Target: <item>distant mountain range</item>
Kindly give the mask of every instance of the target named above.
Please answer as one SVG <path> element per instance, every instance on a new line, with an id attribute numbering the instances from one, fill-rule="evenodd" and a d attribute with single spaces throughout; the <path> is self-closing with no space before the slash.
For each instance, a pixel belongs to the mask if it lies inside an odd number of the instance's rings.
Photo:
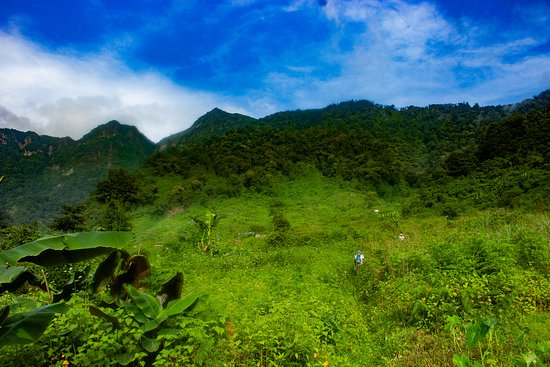
<path id="1" fill-rule="evenodd" d="M 0 209 L 7 213 L 15 224 L 37 221 L 48 223 L 58 214 L 62 204 L 72 205 L 86 199 L 98 180 L 105 177 L 109 169 L 118 168 L 137 171 L 155 151 L 215 138 L 232 131 L 247 129 L 281 129 L 289 126 L 300 129 L 325 124 L 346 126 L 347 128 L 376 129 L 378 122 L 384 120 L 396 122 L 413 120 L 420 125 L 421 139 L 428 139 L 440 125 L 452 122 L 477 125 L 491 123 L 517 112 L 525 113 L 534 110 L 548 107 L 550 102 L 550 89 L 533 98 L 513 105 L 480 107 L 463 104 L 433 105 L 425 107 L 412 107 L 401 109 L 379 105 L 366 101 L 353 101 L 332 105 L 322 109 L 289 111 L 281 112 L 259 119 L 235 113 L 228 113 L 216 108 L 202 116 L 188 129 L 165 138 L 155 145 L 134 127 L 111 121 L 97 127 L 78 140 L 40 135 L 33 132 L 23 132 L 12 129 L 0 129 L 0 174 L 4 179 L 0 186 Z M 387 124 L 384 129 L 392 130 L 392 124 Z"/>

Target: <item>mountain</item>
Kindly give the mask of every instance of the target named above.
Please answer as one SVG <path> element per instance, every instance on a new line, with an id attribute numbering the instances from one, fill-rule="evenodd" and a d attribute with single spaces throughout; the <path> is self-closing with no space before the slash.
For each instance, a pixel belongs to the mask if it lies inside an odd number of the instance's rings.
<path id="1" fill-rule="evenodd" d="M 7 212 L 14 223 L 29 223 L 35 221 L 49 222 L 58 212 L 62 204 L 72 205 L 86 199 L 98 180 L 106 176 L 109 169 L 118 167 L 131 170 L 139 168 L 155 149 L 155 145 L 139 132 L 135 127 L 121 124 L 116 121 L 111 121 L 96 128 L 77 141 L 70 138 L 58 138 L 39 135 L 33 132 L 23 132 L 11 129 L 0 129 L 0 172 L 5 178 L 0 186 L 0 208 Z"/>
<path id="2" fill-rule="evenodd" d="M 260 126 L 259 121 L 251 117 L 236 113 L 229 113 L 217 108 L 210 111 L 195 121 L 191 127 L 183 131 L 170 136 L 161 140 L 158 144 L 161 149 L 177 145 L 221 135 L 229 131 L 240 130 L 249 127 Z"/>
<path id="3" fill-rule="evenodd" d="M 78 147 L 77 154 L 79 161 L 90 162 L 102 162 L 107 168 L 120 167 L 127 169 L 138 169 L 143 163 L 153 152 L 156 148 L 155 144 L 148 139 L 134 126 L 120 124 L 118 121 L 111 121 L 107 123 L 99 126 L 84 136 L 77 142 Z"/>
<path id="4" fill-rule="evenodd" d="M 28 223 L 36 220 L 47 223 L 58 214 L 62 204 L 72 205 L 86 199 L 98 180 L 103 179 L 111 168 L 137 170 L 144 165 L 156 175 L 172 174 L 183 176 L 173 193 L 183 193 L 187 203 L 196 195 L 204 197 L 218 193 L 233 195 L 243 189 L 262 190 L 268 188 L 274 177 L 298 175 L 306 164 L 312 166 L 326 176 L 354 180 L 362 187 L 382 193 L 392 192 L 398 187 L 420 188 L 477 174 L 502 175 L 503 170 L 514 169 L 515 174 L 505 182 L 513 186 L 522 177 L 529 177 L 522 184 L 521 190 L 527 191 L 534 187 L 543 192 L 548 160 L 550 93 L 549 89 L 531 99 L 507 106 L 471 106 L 466 103 L 431 105 L 424 107 L 408 107 L 399 109 L 366 101 L 348 101 L 317 109 L 279 112 L 259 119 L 235 113 L 229 113 L 216 108 L 202 116 L 189 128 L 153 144 L 134 127 L 111 121 L 94 129 L 80 139 L 58 138 L 10 129 L 0 129 L 0 176 L 6 176 L 0 186 L 0 212 L 7 212 L 15 224 Z M 496 198 L 513 197 L 515 190 L 489 195 Z M 209 180 L 212 173 L 216 178 L 216 188 Z"/>
<path id="5" fill-rule="evenodd" d="M 492 206 L 513 206 L 528 201 L 532 207 L 544 207 L 547 201 L 550 178 L 550 152 L 547 145 L 550 140 L 550 93 L 545 92 L 534 98 L 520 103 L 521 109 L 510 106 L 471 106 L 467 103 L 430 105 L 425 107 L 412 106 L 399 109 L 366 101 L 349 101 L 314 110 L 280 112 L 258 120 L 251 128 L 231 129 L 220 135 L 211 135 L 203 141 L 190 144 L 184 142 L 155 153 L 145 164 L 157 176 L 181 176 L 167 201 L 187 205 L 195 199 L 219 195 L 237 195 L 244 190 L 271 191 L 274 180 L 294 177 L 311 168 L 326 176 L 353 182 L 362 189 L 382 195 L 407 195 L 417 190 L 423 191 L 422 206 L 441 206 L 468 198 L 472 204 Z"/>

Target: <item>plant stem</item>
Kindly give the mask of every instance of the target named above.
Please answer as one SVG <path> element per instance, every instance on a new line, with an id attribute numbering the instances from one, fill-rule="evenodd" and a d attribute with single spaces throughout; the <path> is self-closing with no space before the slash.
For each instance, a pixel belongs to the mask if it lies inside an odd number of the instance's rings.
<path id="1" fill-rule="evenodd" d="M 52 303 L 53 301 L 53 299 L 51 291 L 49 287 L 45 273 L 43 269 L 41 269 L 41 272 L 43 277 L 47 292 L 48 292 L 49 298 L 49 302 Z"/>

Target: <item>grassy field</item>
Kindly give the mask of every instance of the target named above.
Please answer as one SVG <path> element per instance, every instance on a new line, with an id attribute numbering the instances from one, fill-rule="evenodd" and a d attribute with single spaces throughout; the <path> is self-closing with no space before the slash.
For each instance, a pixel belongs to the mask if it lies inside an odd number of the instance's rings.
<path id="1" fill-rule="evenodd" d="M 355 190 L 349 185 L 315 175 L 277 185 L 272 196 L 249 194 L 241 197 L 218 200 L 209 206 L 222 218 L 215 229 L 215 245 L 211 254 L 205 255 L 196 249 L 197 227 L 191 218 L 204 216 L 207 207 L 197 206 L 160 219 L 146 214 L 135 219 L 136 243 L 151 257 L 155 273 L 151 282 L 159 281 L 178 268 L 184 272 L 186 288 L 208 294 L 211 305 L 230 322 L 240 343 L 221 359 L 228 363 L 250 365 L 276 363 L 284 366 L 294 352 L 299 354 L 297 365 L 329 362 L 335 365 L 452 365 L 453 355 L 465 355 L 481 361 L 479 348 L 466 349 L 466 327 L 487 317 L 496 318 L 500 341 L 488 352 L 504 366 L 528 351 L 519 344 L 515 350 L 502 350 L 503 346 L 523 333 L 535 342 L 550 341 L 550 333 L 541 331 L 548 320 L 548 274 L 540 274 L 548 264 L 539 269 L 519 263 L 518 240 L 526 236 L 541 248 L 542 264 L 548 260 L 549 219 L 547 215 L 495 210 L 467 213 L 453 221 L 432 212 L 405 218 L 400 215 L 400 201 L 387 202 L 372 194 Z M 285 234 L 285 244 L 272 244 L 269 240 L 274 229 L 269 212 L 275 202 L 292 227 Z M 359 274 L 354 274 L 353 256 L 358 249 L 364 250 L 366 261 Z M 479 258 L 485 254 L 490 270 L 476 269 Z M 496 280 L 511 288 L 525 287 L 498 293 Z M 452 331 L 447 317 L 459 317 Z M 522 299 L 531 293 L 538 293 L 538 300 Z M 403 242 L 396 239 L 401 230 L 407 235 Z M 259 236 L 244 237 L 247 232 L 257 232 Z M 488 301 L 491 295 L 500 299 Z"/>
<path id="2" fill-rule="evenodd" d="M 153 271 L 147 285 L 152 291 L 178 270 L 184 274 L 184 293 L 199 292 L 202 300 L 197 312 L 176 322 L 186 332 L 172 338 L 164 337 L 164 349 L 153 362 L 139 357 L 132 364 L 230 366 L 469 366 L 547 365 L 550 361 L 550 258 L 549 252 L 550 218 L 547 213 L 530 213 L 497 209 L 465 212 L 452 221 L 428 209 L 411 216 L 402 216 L 400 200 L 385 201 L 372 192 L 359 191 L 348 183 L 328 179 L 314 173 L 304 177 L 277 183 L 270 194 L 249 193 L 233 198 L 222 198 L 186 209 L 175 209 L 162 216 L 153 214 L 153 208 L 142 208 L 133 213 L 134 239 L 131 252 L 148 255 Z M 0 360 L 39 353 L 58 355 L 50 363 L 60 365 L 64 359 L 79 365 L 101 365 L 116 364 L 113 354 L 134 349 L 123 344 L 137 343 L 138 336 L 110 348 L 102 338 L 114 338 L 106 326 L 77 308 L 73 313 L 59 318 L 42 339 L 44 347 L 33 345 L 10 349 Z M 204 218 L 209 209 L 221 218 L 213 230 L 212 250 L 203 254 L 196 245 L 202 234 L 193 218 Z M 54 338 L 76 318 L 82 327 L 92 328 L 97 336 L 81 341 L 71 337 Z M 357 274 L 352 257 L 359 248 L 365 256 L 365 264 Z M 276 226 L 274 212 L 291 224 L 289 228 Z M 96 361 L 90 355 L 100 352 L 109 357 Z M 405 240 L 397 240 L 401 230 L 406 236 Z"/>

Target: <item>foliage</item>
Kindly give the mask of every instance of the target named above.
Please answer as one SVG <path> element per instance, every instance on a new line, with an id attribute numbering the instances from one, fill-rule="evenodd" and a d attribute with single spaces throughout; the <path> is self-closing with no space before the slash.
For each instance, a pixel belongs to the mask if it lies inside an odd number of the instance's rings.
<path id="1" fill-rule="evenodd" d="M 208 253 L 206 252 L 212 251 L 214 240 L 213 241 L 214 232 L 213 234 L 214 229 L 217 225 L 221 217 L 215 213 L 212 209 L 208 209 L 206 213 L 206 219 L 202 220 L 197 217 L 193 218 L 194 222 L 199 226 L 201 233 L 201 237 L 198 243 L 199 250 L 203 253 Z"/>
<path id="2" fill-rule="evenodd" d="M 19 225 L 38 221 L 47 225 L 56 217 L 62 205 L 74 205 L 87 199 L 96 182 L 105 178 L 109 169 L 120 168 L 131 170 L 138 169 L 155 148 L 154 144 L 148 140 L 134 127 L 120 124 L 115 121 L 100 126 L 77 141 L 67 137 L 61 138 L 39 135 L 32 132 L 23 132 L 10 129 L 0 129 L 0 139 L 6 144 L 0 144 L 0 171 L 5 178 L 0 186 L 0 207 L 7 211 L 11 219 L 10 224 Z"/>
<path id="3" fill-rule="evenodd" d="M 270 207 L 269 214 L 272 218 L 273 232 L 269 234 L 268 239 L 268 243 L 273 246 L 285 245 L 288 242 L 287 235 L 288 230 L 291 228 L 290 222 L 283 216 L 283 203 L 279 201 L 274 201 Z"/>
<path id="4" fill-rule="evenodd" d="M 1 263 L 15 264 L 18 262 L 30 262 L 44 266 L 48 266 L 78 262 L 111 252 L 113 248 L 123 248 L 132 237 L 131 232 L 82 232 L 51 236 L 46 236 L 39 239 L 8 250 L 0 253 L 0 259 Z"/>
<path id="5" fill-rule="evenodd" d="M 270 116 L 255 125 L 224 129 L 222 135 L 206 136 L 156 153 L 140 173 L 131 175 L 139 194 L 127 193 L 138 201 L 112 200 L 111 214 L 124 215 L 123 228 L 134 227 L 137 258 L 119 250 L 108 255 L 96 268 L 92 280 L 82 268 L 56 296 L 72 305 L 69 311 L 52 319 L 53 327 L 33 344 L 3 348 L 0 364 L 61 365 L 64 361 L 79 365 L 185 365 L 394 366 L 441 365 L 548 365 L 550 309 L 548 186 L 547 107 L 482 107 L 465 104 L 396 109 L 359 100 L 310 111 L 291 111 Z M 195 296 L 181 298 L 184 272 L 186 287 L 208 295 L 195 307 L 186 308 Z M 366 261 L 358 274 L 353 270 L 353 254 L 362 248 Z M 26 270 L 5 268 L 5 278 L 12 282 Z M 11 294 L 0 297 L 2 304 L 14 304 Z M 159 189 L 147 200 L 143 200 L 149 188 Z M 118 192 L 114 180 L 105 192 Z M 516 134 L 519 140 L 508 145 L 505 141 Z M 149 272 L 145 290 L 140 277 Z M 397 240 L 400 231 L 406 233 L 405 240 Z M 141 260 L 144 255 L 155 272 Z"/>
<path id="6" fill-rule="evenodd" d="M 3 228 L 0 232 L 0 250 L 7 250 L 16 247 L 25 243 L 33 241 L 43 236 L 42 232 L 38 228 L 38 222 L 33 224 L 26 224 L 18 226 L 10 226 Z"/>
<path id="7" fill-rule="evenodd" d="M 106 204 L 103 208 L 104 213 L 100 223 L 100 228 L 109 231 L 127 231 L 131 230 L 131 224 L 126 207 L 121 203 L 117 201 L 113 201 Z"/>
<path id="8" fill-rule="evenodd" d="M 121 169 L 115 169 L 109 171 L 106 179 L 97 182 L 94 196 L 97 201 L 101 203 L 105 203 L 118 202 L 125 205 L 135 204 L 139 202 L 138 197 L 138 188 L 135 177 L 125 170 Z"/>
<path id="9" fill-rule="evenodd" d="M 72 206 L 66 205 L 62 205 L 62 213 L 59 217 L 55 218 L 53 222 L 50 226 L 53 230 L 63 232 L 80 232 L 86 230 L 86 219 L 83 212 L 86 206 L 82 203 Z"/>
<path id="10" fill-rule="evenodd" d="M 68 312 L 68 307 L 62 303 L 52 303 L 35 308 L 28 311 L 20 312 L 9 315 L 5 310 L 9 310 L 11 314 L 11 308 L 6 307 L 2 310 L 1 314 L 7 316 L 2 318 L 0 324 L 0 348 L 9 345 L 32 343 L 42 335 L 53 318 L 55 314 Z"/>

